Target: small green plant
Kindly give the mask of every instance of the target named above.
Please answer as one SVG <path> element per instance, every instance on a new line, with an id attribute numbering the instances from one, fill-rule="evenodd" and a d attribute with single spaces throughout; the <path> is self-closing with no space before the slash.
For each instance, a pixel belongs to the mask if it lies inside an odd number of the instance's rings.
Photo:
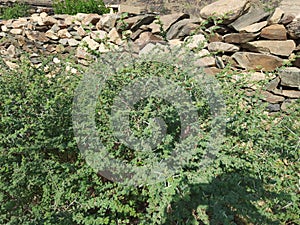
<path id="1" fill-rule="evenodd" d="M 57 14 L 67 14 L 74 15 L 78 13 L 96 13 L 101 15 L 109 12 L 109 9 L 105 7 L 103 0 L 64 0 L 66 1 L 59 0 L 55 0 L 53 4 L 54 12 Z"/>
<path id="2" fill-rule="evenodd" d="M 162 36 L 164 40 L 167 41 L 167 32 L 168 31 L 164 30 L 162 21 L 161 21 L 159 16 L 157 16 L 156 19 L 155 23 L 159 25 L 160 27 L 160 32 L 161 38 Z"/>
<path id="3" fill-rule="evenodd" d="M 27 4 L 23 3 L 15 3 L 11 6 L 2 8 L 0 11 L 0 18 L 7 20 L 10 19 L 16 19 L 20 17 L 24 17 L 29 16 L 29 11 L 30 7 Z"/>

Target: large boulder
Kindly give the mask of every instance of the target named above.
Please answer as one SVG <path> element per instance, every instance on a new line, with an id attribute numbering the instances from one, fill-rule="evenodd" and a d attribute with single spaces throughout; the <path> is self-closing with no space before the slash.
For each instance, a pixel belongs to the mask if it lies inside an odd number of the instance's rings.
<path id="1" fill-rule="evenodd" d="M 237 62 L 239 66 L 245 69 L 252 70 L 261 71 L 273 71 L 277 68 L 283 65 L 283 60 L 280 58 L 275 56 L 258 53 L 248 52 L 237 52 L 232 55 L 233 59 Z"/>
<path id="2" fill-rule="evenodd" d="M 250 7 L 249 0 L 219 0 L 215 2 L 204 7 L 200 12 L 200 16 L 203 18 L 207 19 L 210 17 L 214 16 L 218 17 L 222 17 L 226 15 L 226 22 L 229 23 L 236 19 L 241 15 Z"/>

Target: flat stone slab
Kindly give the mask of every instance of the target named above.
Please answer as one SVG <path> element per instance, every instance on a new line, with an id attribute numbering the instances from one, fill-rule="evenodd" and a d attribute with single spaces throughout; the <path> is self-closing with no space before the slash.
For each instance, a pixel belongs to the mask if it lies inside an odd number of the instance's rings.
<path id="1" fill-rule="evenodd" d="M 249 42 L 248 43 L 241 45 L 244 47 L 248 49 L 256 52 L 265 53 L 270 53 L 275 55 L 284 56 L 288 56 L 293 52 L 296 47 L 295 42 L 292 40 L 283 41 L 265 40 L 261 40 L 257 41 Z"/>
<path id="2" fill-rule="evenodd" d="M 256 23 L 269 16 L 269 13 L 265 12 L 262 6 L 263 5 L 258 2 L 254 2 L 256 3 L 251 3 L 250 9 L 247 12 L 232 23 L 229 26 L 234 28 L 235 30 L 239 31 L 243 28 L 255 23 Z"/>
<path id="3" fill-rule="evenodd" d="M 237 52 L 232 55 L 232 57 L 242 68 L 250 70 L 263 71 L 273 71 L 277 68 L 283 65 L 283 60 L 280 58 L 276 56 L 269 55 L 257 53 L 249 52 Z"/>

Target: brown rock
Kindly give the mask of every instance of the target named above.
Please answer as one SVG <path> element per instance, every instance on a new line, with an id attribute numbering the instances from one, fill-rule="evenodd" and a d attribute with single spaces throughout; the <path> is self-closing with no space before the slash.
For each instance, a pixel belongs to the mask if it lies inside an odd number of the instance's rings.
<path id="1" fill-rule="evenodd" d="M 229 26 L 233 28 L 238 31 L 239 31 L 243 28 L 255 23 L 256 23 L 269 16 L 269 13 L 265 12 L 261 3 L 257 1 L 256 2 L 252 2 L 250 7 L 248 11 L 243 15 L 241 16 L 232 23 Z"/>
<path id="2" fill-rule="evenodd" d="M 164 31 L 168 31 L 171 26 L 177 22 L 184 19 L 188 19 L 190 16 L 188 14 L 182 13 L 176 13 L 172 14 L 160 16 L 159 20 L 161 21 L 162 25 L 163 32 Z"/>
<path id="3" fill-rule="evenodd" d="M 264 40 L 260 41 L 257 41 L 249 42 L 245 44 L 242 45 L 243 48 L 246 48 L 253 51 L 263 53 L 270 53 L 275 55 L 284 56 L 289 56 L 294 50 L 296 46 L 294 41 L 293 40 L 281 41 Z"/>
<path id="4" fill-rule="evenodd" d="M 5 25 L 3 25 L 2 24 L 1 29 L 3 32 L 7 32 L 9 30 L 7 26 Z"/>
<path id="5" fill-rule="evenodd" d="M 239 65 L 240 66 L 245 69 L 252 70 L 252 69 L 258 71 L 262 70 L 263 71 L 272 71 L 279 67 L 283 65 L 283 60 L 280 58 L 275 56 L 249 52 L 236 52 L 232 57 Z"/>
<path id="6" fill-rule="evenodd" d="M 262 96 L 262 99 L 270 103 L 274 104 L 283 102 L 285 99 L 285 98 L 281 96 L 275 95 L 267 91 L 263 91 L 261 92 Z"/>
<path id="7" fill-rule="evenodd" d="M 282 90 L 276 89 L 272 91 L 274 94 L 279 95 L 290 98 L 300 98 L 300 91 L 292 90 Z"/>
<path id="8" fill-rule="evenodd" d="M 287 32 L 284 26 L 279 24 L 273 24 L 275 25 L 271 25 L 262 29 L 261 33 L 261 37 L 263 37 L 267 39 L 276 40 L 286 40 L 287 38 Z"/>
<path id="9" fill-rule="evenodd" d="M 52 16 L 48 16 L 42 19 L 43 24 L 48 25 L 46 26 L 51 26 L 58 23 L 58 21 L 54 18 Z"/>
<path id="10" fill-rule="evenodd" d="M 103 30 L 99 30 L 97 31 L 92 31 L 90 34 L 91 38 L 95 40 L 102 40 L 106 39 L 108 34 Z"/>
<path id="11" fill-rule="evenodd" d="M 148 25 L 152 23 L 155 19 L 155 16 L 153 15 L 147 15 L 147 14 L 142 16 L 136 17 L 136 20 L 132 25 L 130 29 L 134 32 L 144 25 Z"/>
<path id="12" fill-rule="evenodd" d="M 101 18 L 100 15 L 96 14 L 88 14 L 88 16 L 87 14 L 81 22 L 82 24 L 87 26 L 87 25 L 91 24 L 96 25 L 100 19 Z"/>
<path id="13" fill-rule="evenodd" d="M 82 47 L 78 47 L 76 50 L 76 56 L 78 59 L 82 59 L 89 60 L 92 58 L 90 54 L 83 48 Z"/>
<path id="14" fill-rule="evenodd" d="M 163 40 L 162 38 L 152 34 L 151 32 L 142 32 L 140 36 L 135 42 L 137 44 L 143 48 L 143 46 L 147 45 L 149 42 L 153 43 L 158 42 L 162 42 Z"/>
<path id="15" fill-rule="evenodd" d="M 147 26 L 150 30 L 151 28 L 152 33 L 155 34 L 159 34 L 161 32 L 160 27 L 161 26 L 157 23 L 156 19 L 154 22 Z"/>
<path id="16" fill-rule="evenodd" d="M 118 45 L 120 45 L 122 42 L 122 40 L 119 34 L 120 33 L 118 33 L 116 28 L 113 28 L 108 34 L 109 41 L 114 43 Z"/>
<path id="17" fill-rule="evenodd" d="M 212 16 L 221 17 L 223 17 L 223 15 L 228 15 L 227 22 L 231 22 L 237 18 L 245 11 L 249 8 L 249 1 L 247 0 L 219 0 L 215 2 L 206 6 L 200 11 L 200 15 L 201 17 L 206 19 Z"/>
<path id="18" fill-rule="evenodd" d="M 53 40 L 58 40 L 59 38 L 55 33 L 50 30 L 49 30 L 45 33 L 46 37 L 47 37 Z"/>
<path id="19" fill-rule="evenodd" d="M 82 37 L 86 36 L 87 33 L 86 32 L 82 27 L 83 26 L 80 26 L 75 29 L 77 31 L 78 35 L 80 35 Z"/>
<path id="20" fill-rule="evenodd" d="M 239 51 L 239 47 L 235 45 L 222 42 L 213 42 L 208 44 L 208 50 L 211 52 L 235 52 Z"/>
<path id="21" fill-rule="evenodd" d="M 6 51 L 9 56 L 9 57 L 14 58 L 16 54 L 16 47 L 14 45 L 10 45 L 7 49 Z"/>
<path id="22" fill-rule="evenodd" d="M 115 26 L 117 19 L 117 15 L 115 14 L 104 14 L 106 15 L 102 15 L 99 21 L 96 25 L 97 30 L 101 30 L 110 31 L 114 26 L 115 28 Z"/>
<path id="23" fill-rule="evenodd" d="M 240 32 L 244 32 L 253 33 L 259 32 L 260 30 L 266 26 L 267 26 L 268 22 L 266 21 L 262 21 L 264 22 L 255 23 L 253 24 L 240 29 Z"/>
<path id="24" fill-rule="evenodd" d="M 32 41 L 48 42 L 49 40 L 49 38 L 45 35 L 46 34 L 38 31 L 25 31 L 25 33 L 28 39 Z"/>
<path id="25" fill-rule="evenodd" d="M 74 47 L 72 46 L 78 46 L 80 42 L 76 40 L 73 38 L 69 39 L 68 40 L 69 47 L 70 46 Z"/>
<path id="26" fill-rule="evenodd" d="M 10 33 L 15 35 L 19 35 L 23 33 L 23 30 L 21 29 L 12 29 L 11 28 Z"/>
<path id="27" fill-rule="evenodd" d="M 195 54 L 195 58 L 198 59 L 194 62 L 196 66 L 205 67 L 214 66 L 216 65 L 215 60 L 216 59 L 212 56 L 211 56 L 209 51 L 205 49 L 202 49 L 201 51 Z"/>
<path id="28" fill-rule="evenodd" d="M 285 112 L 287 112 L 291 106 L 292 106 L 295 101 L 296 100 L 289 99 L 285 101 L 284 101 L 281 106 L 281 110 Z"/>
<path id="29" fill-rule="evenodd" d="M 70 38 L 73 36 L 69 33 L 68 29 L 62 29 L 58 31 L 57 34 L 59 37 L 60 38 Z"/>
<path id="30" fill-rule="evenodd" d="M 14 70 L 20 67 L 19 66 L 17 63 L 15 63 L 10 61 L 6 59 L 3 59 L 4 62 L 9 69 Z"/>
<path id="31" fill-rule="evenodd" d="M 25 27 L 28 23 L 27 19 L 25 18 L 19 18 L 19 19 L 15 21 L 11 24 L 12 28 L 17 29 L 17 28 L 21 28 Z"/>
<path id="32" fill-rule="evenodd" d="M 245 43 L 253 40 L 260 34 L 258 33 L 232 33 L 223 36 L 224 41 L 228 43 L 237 43 L 235 44 Z"/>
<path id="33" fill-rule="evenodd" d="M 283 16 L 284 15 L 284 11 L 281 9 L 277 7 L 274 12 L 268 20 L 268 23 L 271 24 L 278 24 Z"/>
<path id="34" fill-rule="evenodd" d="M 279 22 L 281 24 L 286 25 L 292 22 L 295 18 L 295 16 L 291 14 L 287 14 L 285 13 Z"/>
<path id="35" fill-rule="evenodd" d="M 83 42 L 84 42 L 88 45 L 89 49 L 93 50 L 97 50 L 95 49 L 99 48 L 99 43 L 95 41 L 88 36 L 87 36 L 83 38 L 82 41 Z"/>

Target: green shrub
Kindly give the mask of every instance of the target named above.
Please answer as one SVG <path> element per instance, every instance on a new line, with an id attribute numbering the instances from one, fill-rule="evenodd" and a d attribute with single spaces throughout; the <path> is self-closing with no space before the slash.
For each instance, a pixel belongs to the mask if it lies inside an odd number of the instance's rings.
<path id="1" fill-rule="evenodd" d="M 287 113 L 280 112 L 270 116 L 265 111 L 265 104 L 261 102 L 258 93 L 251 98 L 246 92 L 244 75 L 240 74 L 241 79 L 233 83 L 231 78 L 233 74 L 226 69 L 217 76 L 226 100 L 228 117 L 225 139 L 214 164 L 204 169 L 198 164 L 201 160 L 201 146 L 199 146 L 199 155 L 195 155 L 182 170 L 164 182 L 136 187 L 128 187 L 108 181 L 95 172 L 84 160 L 77 147 L 74 137 L 72 125 L 72 106 L 74 91 L 82 77 L 65 71 L 65 64 L 54 65 L 51 59 L 45 59 L 42 66 L 38 68 L 31 67 L 25 57 L 17 71 L 11 71 L 1 62 L 0 75 L 0 224 L 113 224 L 234 224 L 238 225 L 255 224 L 299 224 L 299 132 L 299 118 L 300 114 L 299 101 L 294 104 Z M 170 65 L 149 62 L 130 66 L 112 75 L 101 93 L 95 114 L 99 132 L 115 155 L 136 163 L 134 154 L 123 146 L 116 145 L 116 139 L 112 137 L 107 117 L 114 98 L 120 89 L 134 78 L 156 75 L 174 80 L 191 91 L 192 95 L 199 95 L 199 112 L 202 112 L 202 121 L 209 117 L 207 106 L 202 98 L 201 90 L 191 90 L 194 81 Z M 173 127 L 167 133 L 175 138 L 159 146 L 161 157 L 168 153 L 170 147 L 176 139 L 178 128 L 176 122 L 178 116 L 169 104 L 158 99 L 146 99 L 138 104 L 131 116 L 136 135 L 142 135 L 145 127 L 143 122 L 157 114 L 165 118 Z M 200 143 L 205 145 L 206 129 Z M 46 65 L 51 74 L 45 72 Z M 83 75 L 85 70 L 78 68 Z M 94 71 L 99 71 L 99 65 Z"/>
<path id="2" fill-rule="evenodd" d="M 53 4 L 54 12 L 57 14 L 67 14 L 74 15 L 78 13 L 96 13 L 101 15 L 109 12 L 109 9 L 105 7 L 105 5 L 102 0 L 63 0 L 65 1 L 59 0 L 55 0 Z"/>
<path id="3" fill-rule="evenodd" d="M 23 3 L 14 3 L 12 6 L 1 8 L 0 13 L 0 18 L 7 20 L 10 19 L 16 19 L 20 17 L 24 17 L 29 16 L 29 11 L 30 7 L 27 4 Z"/>

